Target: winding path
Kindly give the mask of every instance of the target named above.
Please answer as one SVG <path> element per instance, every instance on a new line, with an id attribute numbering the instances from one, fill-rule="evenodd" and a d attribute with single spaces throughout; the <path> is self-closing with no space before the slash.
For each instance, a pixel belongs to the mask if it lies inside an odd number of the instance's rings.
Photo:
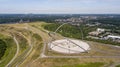
<path id="1" fill-rule="evenodd" d="M 30 47 L 30 49 L 29 50 L 23 58 L 23 60 L 18 63 L 17 63 L 16 67 L 17 67 L 21 66 L 19 65 L 22 64 L 24 60 L 28 57 L 31 52 L 32 52 L 33 46 L 31 39 L 32 38 L 29 39 L 21 33 L 18 33 L 21 35 L 27 40 Z"/>
<path id="2" fill-rule="evenodd" d="M 13 38 L 17 46 L 17 50 L 15 55 L 11 60 L 5 67 L 10 67 L 10 64 L 14 61 L 17 56 L 19 52 L 19 44 L 15 36 Z"/>

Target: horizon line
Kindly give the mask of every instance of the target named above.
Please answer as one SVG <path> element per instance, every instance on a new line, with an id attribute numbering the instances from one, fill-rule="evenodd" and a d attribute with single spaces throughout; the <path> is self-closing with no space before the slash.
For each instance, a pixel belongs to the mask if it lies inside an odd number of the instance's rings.
<path id="1" fill-rule="evenodd" d="M 72 14 L 70 15 L 75 14 L 120 14 L 120 13 L 0 13 L 1 14 Z"/>

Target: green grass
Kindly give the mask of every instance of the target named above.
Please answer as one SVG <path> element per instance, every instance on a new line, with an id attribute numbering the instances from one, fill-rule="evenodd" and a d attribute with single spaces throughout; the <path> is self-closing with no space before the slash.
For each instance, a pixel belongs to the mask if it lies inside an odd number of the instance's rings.
<path id="1" fill-rule="evenodd" d="M 115 66 L 118 67 L 120 67 L 120 65 Z"/>
<path id="2" fill-rule="evenodd" d="M 6 39 L 8 37 L 0 33 L 0 39 Z"/>
<path id="3" fill-rule="evenodd" d="M 82 35 L 80 29 L 78 29 L 78 27 L 67 24 L 65 25 L 58 30 L 57 33 L 59 33 L 64 36 L 67 37 L 74 38 L 81 39 Z M 48 25 L 43 25 L 43 27 L 47 30 L 51 31 L 55 31 L 60 25 L 61 24 L 46 24 Z M 76 34 L 76 35 L 75 36 L 75 34 Z"/>
<path id="4" fill-rule="evenodd" d="M 24 51 L 24 49 L 25 51 L 28 46 L 28 42 L 27 41 L 23 36 L 16 33 L 15 35 L 17 40 L 19 43 L 20 49 L 22 53 Z"/>
<path id="5" fill-rule="evenodd" d="M 97 39 L 99 40 L 96 39 L 86 38 L 87 37 L 89 32 L 94 31 L 95 31 L 97 27 L 91 27 L 83 25 L 77 26 L 75 26 L 67 24 L 63 26 L 56 32 L 62 35 L 63 36 L 71 38 L 81 39 L 83 35 L 84 38 L 82 39 L 90 41 L 98 42 L 106 44 L 118 45 L 119 47 L 120 45 L 118 42 L 114 42 L 110 40 L 101 40 Z M 54 32 L 60 25 L 61 24 L 54 23 L 50 24 L 42 25 L 43 28 L 47 30 L 52 31 Z M 81 29 L 82 31 L 83 32 L 80 31 Z M 82 33 L 83 33 L 83 34 L 82 35 Z"/>
<path id="6" fill-rule="evenodd" d="M 7 38 L 5 41 L 7 45 L 7 48 L 4 55 L 1 59 L 2 62 L 0 63 L 0 67 L 5 67 L 5 66 L 14 56 L 16 52 L 16 44 L 12 38 Z"/>
<path id="7" fill-rule="evenodd" d="M 33 34 L 33 38 L 34 36 L 37 40 L 42 41 L 42 38 L 37 34 Z"/>
<path id="8" fill-rule="evenodd" d="M 0 40 L 0 60 L 3 55 L 4 57 L 4 54 L 6 50 L 7 46 L 5 42 L 1 39 Z"/>
<path id="9" fill-rule="evenodd" d="M 57 66 L 55 67 L 100 67 L 104 65 L 104 63 L 96 62 L 97 63 L 92 63 L 80 64 L 72 64 L 74 65 L 69 64 L 69 65 Z"/>

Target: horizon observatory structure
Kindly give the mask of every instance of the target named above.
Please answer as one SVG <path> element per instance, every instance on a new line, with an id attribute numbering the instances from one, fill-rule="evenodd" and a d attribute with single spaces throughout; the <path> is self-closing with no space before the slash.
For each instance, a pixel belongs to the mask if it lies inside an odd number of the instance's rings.
<path id="1" fill-rule="evenodd" d="M 89 44 L 81 40 L 73 39 L 64 37 L 63 39 L 56 39 L 55 36 L 56 32 L 65 24 L 67 23 L 65 23 L 63 24 L 57 28 L 55 32 L 48 33 L 52 40 L 50 40 L 50 42 L 48 44 L 48 48 L 51 52 L 52 51 L 59 53 L 68 54 L 72 54 L 85 53 L 89 53 L 87 52 L 91 49 L 90 48 Z"/>
<path id="2" fill-rule="evenodd" d="M 87 43 L 80 40 L 70 39 L 60 39 L 62 40 L 57 40 L 53 41 L 50 43 L 48 43 L 49 48 L 53 51 L 60 53 L 69 54 L 75 54 L 85 52 L 89 53 L 88 52 L 89 49 L 90 51 L 90 47 Z"/>

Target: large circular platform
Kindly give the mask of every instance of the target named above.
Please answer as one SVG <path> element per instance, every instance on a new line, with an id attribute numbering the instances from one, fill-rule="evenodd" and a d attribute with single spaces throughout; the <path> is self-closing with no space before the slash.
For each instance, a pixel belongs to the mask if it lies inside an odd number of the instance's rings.
<path id="1" fill-rule="evenodd" d="M 84 52 L 88 52 L 86 51 L 90 50 L 90 46 L 85 42 L 79 40 L 69 39 L 64 39 L 60 40 L 57 40 L 53 41 L 50 43 L 48 43 L 49 48 L 54 51 L 56 52 L 68 54 L 79 53 Z"/>

